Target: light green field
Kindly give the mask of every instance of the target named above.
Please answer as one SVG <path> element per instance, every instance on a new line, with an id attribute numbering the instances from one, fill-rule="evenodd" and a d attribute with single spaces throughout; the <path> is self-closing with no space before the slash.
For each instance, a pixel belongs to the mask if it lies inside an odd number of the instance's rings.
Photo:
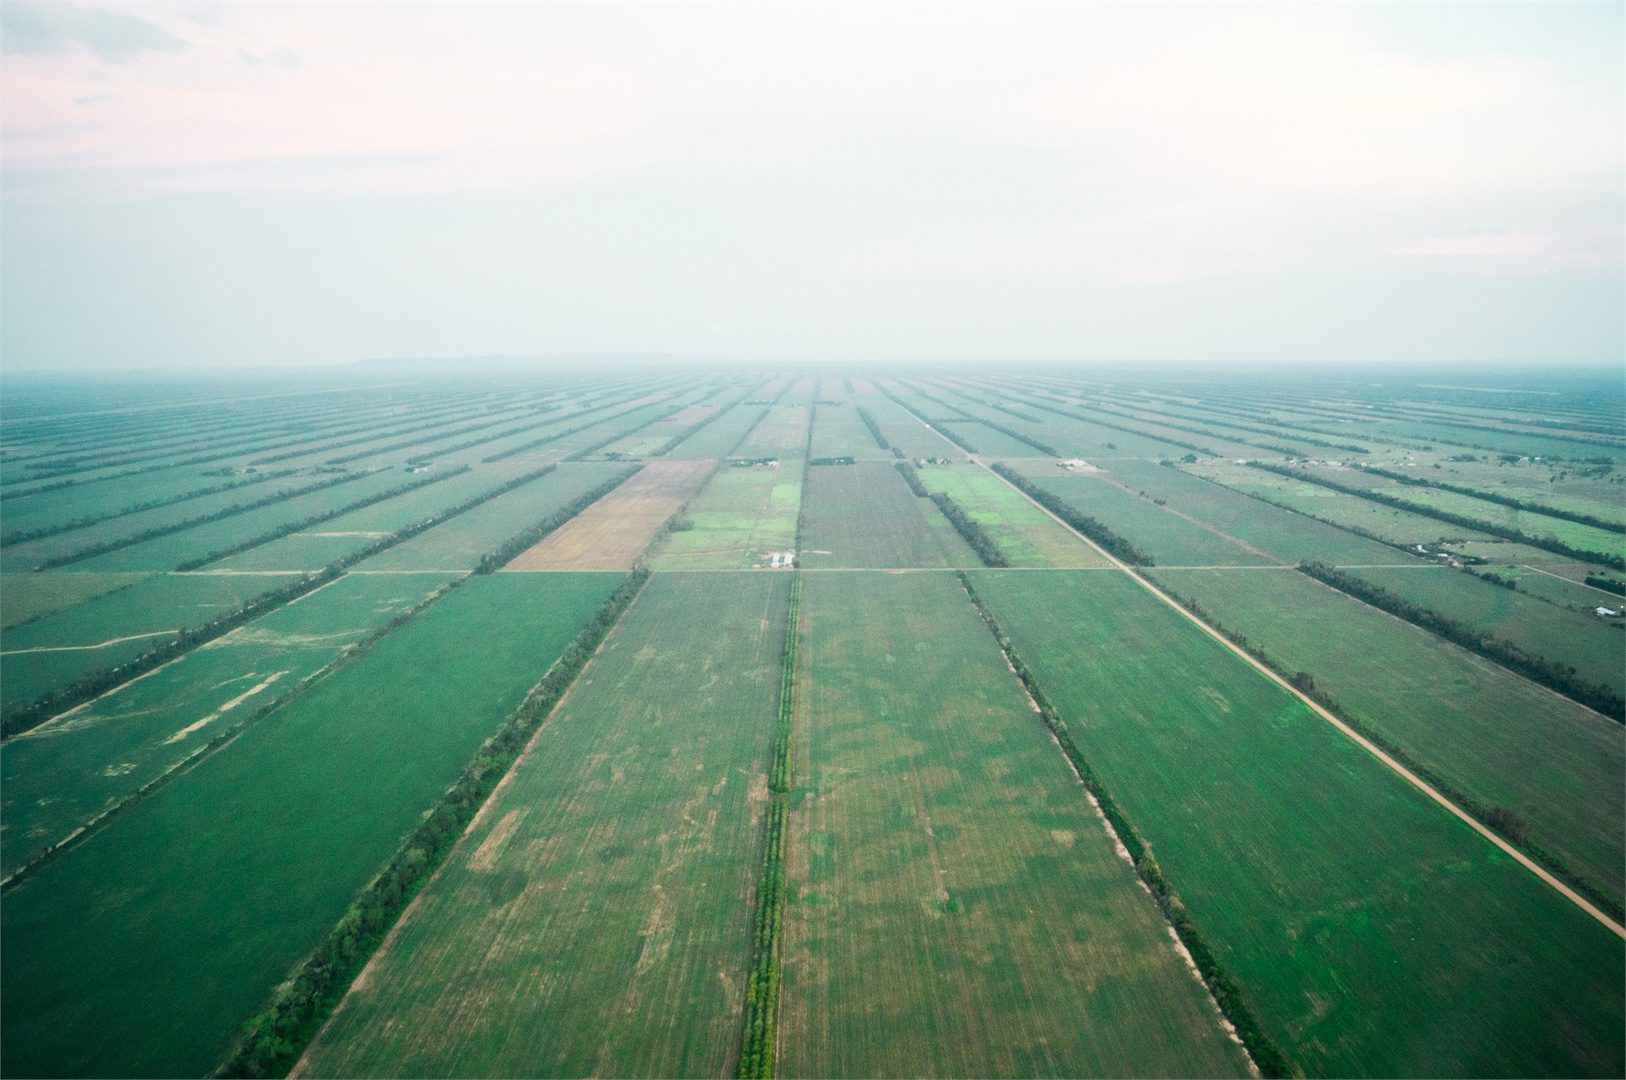
<path id="1" fill-rule="evenodd" d="M 948 466 L 926 466 L 916 470 L 928 491 L 947 493 L 987 532 L 1012 567 L 1107 567 L 1112 563 L 1010 485 L 978 464 L 965 463 Z"/>
<path id="2" fill-rule="evenodd" d="M 358 659 L 260 723 L 5 895 L 0 911 L 0 944 L 7 963 L 0 998 L 6 1029 L 0 1064 L 7 1076 L 205 1076 L 225 1057 L 247 1021 L 331 928 L 388 858 L 622 578 L 616 574 L 496 574 L 473 579 Z"/>
<path id="3" fill-rule="evenodd" d="M 895 568 L 977 566 L 982 562 L 930 501 L 914 495 L 893 466 L 882 462 L 862 462 L 851 466 L 825 466 L 810 468 L 804 500 L 801 564 L 810 568 Z"/>
<path id="4" fill-rule="evenodd" d="M 779 460 L 778 465 L 722 466 L 689 505 L 684 515 L 694 524 L 692 529 L 668 533 L 649 561 L 653 570 L 738 569 L 769 563 L 772 552 L 786 552 L 795 548 L 797 517 L 801 499 L 803 464 L 799 454 Z"/>
<path id="5" fill-rule="evenodd" d="M 139 581 L 150 575 L 144 573 L 106 574 L 59 571 L 0 575 L 0 626 L 8 628 L 69 607 Z"/>
<path id="6" fill-rule="evenodd" d="M 1621 1024 L 1626 966 L 1619 938 L 1168 607 L 1123 575 L 1094 572 L 977 571 L 973 578 L 1107 788 L 1145 839 L 1269 1035 L 1305 1075 L 1619 1075 L 1626 1066 Z M 1245 589 L 1288 577 L 1272 570 L 1210 572 Z"/>
<path id="7" fill-rule="evenodd" d="M 396 936 L 358 982 L 298 1069 L 300 1076 L 650 1076 L 731 1075 L 739 1054 L 755 875 L 760 870 L 762 817 L 778 696 L 788 578 L 774 575 L 656 574 L 451 857 Z"/>
<path id="8" fill-rule="evenodd" d="M 1245 1057 L 1220 1027 L 1218 1011 L 1176 951 L 1163 918 L 1124 859 L 953 574 L 807 573 L 804 578 L 805 626 L 797 712 L 798 764 L 792 807 L 778 1067 L 785 1076 L 1015 1076 L 1246 1075 Z"/>
<path id="9" fill-rule="evenodd" d="M 1357 719 L 1485 806 L 1507 806 L 1526 820 L 1535 841 L 1619 901 L 1626 872 L 1626 813 L 1618 796 L 1626 782 L 1626 734 L 1620 725 L 1458 647 L 1296 572 L 1153 570 L 1151 576 L 1262 648 L 1290 671 L 1305 671 Z"/>
<path id="10" fill-rule="evenodd" d="M 741 403 L 735 405 L 674 448 L 667 456 L 674 460 L 716 459 L 730 456 L 744 437 L 768 411 L 766 406 Z"/>
<path id="11" fill-rule="evenodd" d="M 784 459 L 793 456 L 800 459 L 805 451 L 812 408 L 804 404 L 787 404 L 783 402 L 772 407 L 735 447 L 730 456 L 743 459 Z"/>
<path id="12" fill-rule="evenodd" d="M 237 629 L 159 669 L 46 724 L 0 744 L 0 873 L 5 875 L 180 762 L 335 659 L 349 646 L 429 595 L 454 576 L 445 574 L 351 575 Z"/>
<path id="13" fill-rule="evenodd" d="M 855 406 L 862 405 L 872 416 L 891 445 L 899 449 L 910 458 L 938 458 L 961 459 L 965 457 L 965 452 L 922 423 L 913 415 L 877 390 L 873 382 L 866 380 L 855 380 Z"/>

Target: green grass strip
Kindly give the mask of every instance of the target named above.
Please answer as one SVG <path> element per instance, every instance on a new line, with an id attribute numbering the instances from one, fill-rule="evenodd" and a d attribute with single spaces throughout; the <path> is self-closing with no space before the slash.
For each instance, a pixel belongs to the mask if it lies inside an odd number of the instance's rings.
<path id="1" fill-rule="evenodd" d="M 1452 781 L 1427 764 L 1412 757 L 1403 747 L 1346 711 L 1326 690 L 1316 685 L 1314 674 L 1290 669 L 1238 631 L 1231 630 L 1197 603 L 1149 575 L 1142 575 L 1211 628 L 1290 683 L 1299 692 L 1311 698 L 1338 719 L 1425 782 L 1459 808 L 1515 845 L 1617 921 L 1626 916 L 1626 909 L 1587 878 L 1569 867 L 1563 860 L 1530 839 L 1526 824 L 1517 813 L 1505 807 L 1486 805 L 1456 787 Z"/>
<path id="2" fill-rule="evenodd" d="M 356 472 L 328 478 L 300 487 L 282 489 L 260 499 L 248 503 L 232 505 L 210 513 L 167 525 L 151 528 L 128 536 L 92 545 L 45 561 L 34 567 L 35 571 L 50 570 L 111 552 L 121 550 L 155 539 L 189 530 L 196 527 L 367 477 L 372 472 Z"/>
<path id="3" fill-rule="evenodd" d="M 776 730 L 764 848 L 764 866 L 757 892 L 757 906 L 753 922 L 752 965 L 748 980 L 741 1056 L 736 1076 L 742 1078 L 765 1078 L 774 1076 L 777 1019 L 781 966 L 781 932 L 786 890 L 784 857 L 792 779 L 794 684 L 798 653 L 801 575 L 798 571 L 792 579 L 782 671 L 781 696 Z"/>
<path id="4" fill-rule="evenodd" d="M 1154 566 L 1153 557 L 1091 516 L 1083 513 L 1066 501 L 1037 485 L 1024 476 L 1000 462 L 994 462 L 989 466 L 994 472 L 1079 532 L 1125 563 L 1138 566 Z"/>
<path id="5" fill-rule="evenodd" d="M 1302 482 L 1330 489 L 1362 499 L 1548 551 L 1581 561 L 1605 565 L 1617 570 L 1626 570 L 1626 559 L 1617 554 L 1577 549 L 1554 538 L 1537 537 L 1519 530 L 1351 485 L 1345 485 L 1333 480 L 1299 470 L 1251 460 L 1247 466 Z"/>
<path id="6" fill-rule="evenodd" d="M 1264 1077 L 1287 1077 L 1294 1071 L 1280 1049 L 1264 1034 L 1238 986 L 1223 969 L 1219 961 L 1145 843 L 1107 791 L 1071 735 L 1066 722 L 1044 694 L 1033 675 L 963 570 L 955 572 L 1054 736 L 1132 860 L 1136 870 L 1195 963 L 1209 991 Z"/>
<path id="7" fill-rule="evenodd" d="M 631 572 L 517 709 L 473 757 L 458 780 L 401 845 L 376 878 L 364 888 L 343 917 L 276 996 L 269 1008 L 249 1022 L 239 1046 L 215 1074 L 227 1077 L 286 1076 L 413 899 L 443 863 L 472 820 L 590 660 L 650 576 L 646 569 Z"/>

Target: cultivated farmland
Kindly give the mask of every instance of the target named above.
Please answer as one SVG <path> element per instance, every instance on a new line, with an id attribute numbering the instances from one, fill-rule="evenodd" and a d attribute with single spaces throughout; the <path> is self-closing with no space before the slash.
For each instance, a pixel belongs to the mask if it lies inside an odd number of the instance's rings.
<path id="1" fill-rule="evenodd" d="M 608 362 L 500 366 L 451 378 L 382 364 L 326 380 L 54 382 L 7 374 L 0 426 L 0 1067 L 5 1075 L 831 1076 L 1620 1075 L 1626 1070 L 1626 701 L 1626 385 L 1595 373 L 1479 375 L 1457 389 L 1407 374 L 1166 372 L 1157 377 L 1063 365 L 711 368 Z"/>

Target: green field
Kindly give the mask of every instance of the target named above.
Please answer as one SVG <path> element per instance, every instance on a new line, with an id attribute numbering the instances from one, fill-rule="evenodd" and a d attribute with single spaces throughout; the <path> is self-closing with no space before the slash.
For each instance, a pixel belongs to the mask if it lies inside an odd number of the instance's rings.
<path id="1" fill-rule="evenodd" d="M 1290 671 L 1305 671 L 1357 719 L 1487 807 L 1508 806 L 1527 821 L 1532 837 L 1619 901 L 1626 869 L 1626 814 L 1617 795 L 1626 784 L 1626 745 L 1621 726 L 1456 646 L 1296 572 L 1152 570 L 1151 576 L 1262 648 Z"/>
<path id="2" fill-rule="evenodd" d="M 778 1068 L 786 1076 L 1003 1076 L 1246 1075 L 1245 1058 L 1221 1028 L 1218 1011 L 1177 953 L 1163 919 L 1112 840 L 955 577 L 946 573 L 882 574 L 808 573 L 804 584 L 806 690 L 799 691 L 797 788 L 793 802 Z"/>
<path id="3" fill-rule="evenodd" d="M 149 575 L 142 573 L 118 574 L 59 572 L 0 574 L 0 627 L 9 628 L 75 605 L 140 581 Z"/>
<path id="4" fill-rule="evenodd" d="M 293 575 L 245 575 L 191 574 L 183 575 L 157 575 L 1 632 L 0 685 L 8 709 L 24 706 L 46 693 L 63 689 L 82 676 L 120 664 L 173 639 L 177 630 L 193 627 L 237 610 L 247 601 L 293 579 Z"/>
<path id="5" fill-rule="evenodd" d="M 350 575 L 238 628 L 150 674 L 0 745 L 0 875 L 5 875 L 163 773 L 333 661 L 349 646 L 421 601 L 455 576 L 446 574 Z"/>
<path id="6" fill-rule="evenodd" d="M 1306 1075 L 1618 1075 L 1626 1065 L 1621 1029 L 1625 968 L 1619 938 L 1425 797 L 1273 683 L 1269 682 L 1123 575 L 1083 572 L 979 571 L 973 578 L 1104 782 L 1145 839 L 1269 1035 Z M 1276 581 L 1286 574 L 1232 571 L 1226 580 Z"/>
<path id="7" fill-rule="evenodd" d="M 7 1037 L 0 1051 L 0 1066 L 7 1075 L 202 1076 L 225 1057 L 246 1020 L 329 929 L 481 744 L 521 699 L 620 579 L 619 575 L 509 575 L 477 577 L 294 703 L 250 728 L 236 741 L 7 894 L 0 919 L 7 974 L 0 987 Z M 480 647 L 447 649 L 447 641 L 476 642 Z"/>
<path id="8" fill-rule="evenodd" d="M 862 462 L 849 466 L 826 466 L 809 469 L 803 512 L 803 548 L 798 561 L 810 568 L 900 568 L 980 565 L 980 560 L 931 502 L 914 496 L 893 465 L 880 462 Z"/>
<path id="9" fill-rule="evenodd" d="M 966 463 L 950 466 L 926 466 L 917 470 L 922 483 L 929 491 L 946 493 L 991 536 L 1012 567 L 1103 567 L 1112 565 L 1105 557 L 1006 482 L 979 465 Z"/>
<path id="10" fill-rule="evenodd" d="M 550 720 L 384 952 L 364 975 L 301 1065 L 300 1075 L 365 1076 L 434 1075 L 676 1076 L 729 1074 L 738 1059 L 754 875 L 760 867 L 761 824 L 776 709 L 788 580 L 783 576 L 682 574 L 654 576 L 576 687 Z"/>
<path id="11" fill-rule="evenodd" d="M 693 528 L 668 533 L 651 557 L 650 567 L 657 570 L 738 569 L 768 564 L 772 553 L 795 549 L 797 519 L 801 503 L 803 467 L 799 453 L 773 465 L 740 463 L 721 467 L 688 505 L 685 514 Z"/>

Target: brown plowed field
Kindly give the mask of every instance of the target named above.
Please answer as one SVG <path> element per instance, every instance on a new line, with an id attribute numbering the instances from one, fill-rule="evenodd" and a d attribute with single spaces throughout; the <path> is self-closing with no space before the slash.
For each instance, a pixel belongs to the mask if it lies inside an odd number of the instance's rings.
<path id="1" fill-rule="evenodd" d="M 667 519 L 697 490 L 717 464 L 714 458 L 688 461 L 652 461 L 626 483 L 510 562 L 505 571 L 604 571 L 629 569 Z"/>

